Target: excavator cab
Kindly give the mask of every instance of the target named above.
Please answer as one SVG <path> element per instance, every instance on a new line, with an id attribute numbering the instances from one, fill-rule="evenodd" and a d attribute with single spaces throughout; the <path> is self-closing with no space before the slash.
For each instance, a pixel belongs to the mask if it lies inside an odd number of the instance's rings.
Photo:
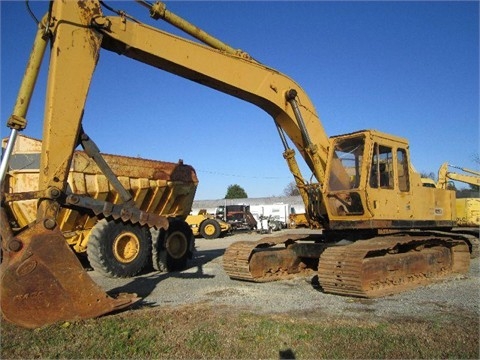
<path id="1" fill-rule="evenodd" d="M 411 167 L 408 140 L 374 130 L 365 130 L 349 134 L 332 137 L 324 190 L 324 199 L 330 222 L 329 227 L 334 230 L 349 229 L 395 229 L 426 228 L 448 229 L 454 226 L 455 196 L 453 191 L 423 186 L 421 176 Z"/>
<path id="2" fill-rule="evenodd" d="M 330 150 L 327 170 L 326 189 L 327 207 L 333 227 L 338 226 L 346 226 L 345 220 L 350 226 L 365 227 L 367 222 L 374 227 L 381 227 L 377 219 L 398 219 L 398 212 L 396 208 L 394 199 L 407 201 L 411 192 L 408 156 L 408 143 L 404 139 L 372 130 L 366 130 L 350 134 L 331 137 L 332 145 Z"/>

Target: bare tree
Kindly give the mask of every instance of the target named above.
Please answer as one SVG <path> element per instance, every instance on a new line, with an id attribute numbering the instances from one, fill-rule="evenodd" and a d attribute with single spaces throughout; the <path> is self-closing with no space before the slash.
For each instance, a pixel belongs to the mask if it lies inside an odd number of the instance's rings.
<path id="1" fill-rule="evenodd" d="M 300 195 L 300 193 L 296 185 L 297 184 L 293 181 L 286 186 L 283 192 L 284 195 L 287 196 L 296 196 Z"/>
<path id="2" fill-rule="evenodd" d="M 480 155 L 477 153 L 473 155 L 473 160 L 478 164 L 480 164 Z"/>

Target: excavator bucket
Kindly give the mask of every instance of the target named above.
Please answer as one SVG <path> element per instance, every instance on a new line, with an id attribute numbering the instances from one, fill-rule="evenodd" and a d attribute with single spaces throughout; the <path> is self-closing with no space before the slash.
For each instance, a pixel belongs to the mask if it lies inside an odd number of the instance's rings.
<path id="1" fill-rule="evenodd" d="M 36 328 L 62 321 L 92 318 L 127 307 L 139 300 L 136 294 L 122 294 L 115 298 L 108 296 L 103 289 L 94 282 L 83 268 L 80 262 L 70 249 L 58 227 L 53 230 L 48 230 L 39 222 L 12 240 L 19 244 L 19 251 L 5 252 L 0 272 L 1 276 L 0 293 L 1 310 L 4 318 L 8 321 L 26 328 Z"/>

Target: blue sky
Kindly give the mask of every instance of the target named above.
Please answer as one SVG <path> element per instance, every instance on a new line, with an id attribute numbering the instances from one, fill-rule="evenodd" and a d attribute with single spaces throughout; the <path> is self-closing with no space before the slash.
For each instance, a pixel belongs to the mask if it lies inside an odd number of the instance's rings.
<path id="1" fill-rule="evenodd" d="M 205 2 L 169 1 L 167 8 L 232 46 L 246 51 L 257 60 L 286 74 L 302 86 L 312 100 L 329 136 L 370 128 L 409 138 L 412 161 L 418 172 L 436 172 L 443 162 L 475 169 L 479 166 L 474 160 L 479 150 L 479 2 L 435 2 L 321 2 L 283 2 L 229 1 Z M 229 184 L 241 185 L 250 197 L 280 196 L 292 178 L 282 156 L 283 148 L 271 118 L 255 106 L 121 56 L 103 50 L 92 84 L 85 111 L 84 127 L 103 152 L 177 162 L 179 158 L 195 167 L 200 181 L 196 200 L 224 198 Z M 1 1 L 1 136 L 7 136 L 10 130 L 4 125 L 11 113 L 29 54 L 36 29 L 23 1 Z M 47 64 L 46 60 L 27 117 L 29 124 L 24 134 L 40 139 Z M 149 19 L 147 10 L 133 2 L 105 1 L 112 7 L 122 9 L 142 20 L 164 30 L 180 33 L 167 24 Z M 39 19 L 47 11 L 48 2 L 30 1 L 31 7 Z M 305 178 L 310 179 L 309 168 L 302 166 Z"/>

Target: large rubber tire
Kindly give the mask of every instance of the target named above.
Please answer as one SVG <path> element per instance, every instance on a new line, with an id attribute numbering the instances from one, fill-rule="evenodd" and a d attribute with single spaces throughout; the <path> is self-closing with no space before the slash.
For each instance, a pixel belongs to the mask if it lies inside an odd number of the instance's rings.
<path id="1" fill-rule="evenodd" d="M 150 230 L 152 241 L 152 248 L 151 259 L 152 265 L 154 270 L 164 273 L 164 272 L 168 272 L 167 261 L 167 253 L 164 247 L 164 243 L 165 231 L 163 230 L 158 230 L 152 227 Z"/>
<path id="2" fill-rule="evenodd" d="M 135 276 L 149 263 L 151 250 L 151 237 L 148 228 L 119 221 L 109 221 L 102 219 L 91 230 L 87 246 L 87 253 L 90 264 L 95 270 L 108 277 L 119 277 L 123 278 Z"/>
<path id="3" fill-rule="evenodd" d="M 152 241 L 152 264 L 154 269 L 161 272 L 179 271 L 186 268 L 188 259 L 192 257 L 192 252 L 194 239 L 192 231 L 186 222 L 179 220 L 170 220 L 168 231 L 151 229 Z"/>
<path id="4" fill-rule="evenodd" d="M 221 227 L 219 223 L 216 220 L 212 219 L 207 219 L 202 222 L 200 229 L 200 233 L 203 238 L 208 239 L 214 239 L 218 238 L 221 234 Z"/>

